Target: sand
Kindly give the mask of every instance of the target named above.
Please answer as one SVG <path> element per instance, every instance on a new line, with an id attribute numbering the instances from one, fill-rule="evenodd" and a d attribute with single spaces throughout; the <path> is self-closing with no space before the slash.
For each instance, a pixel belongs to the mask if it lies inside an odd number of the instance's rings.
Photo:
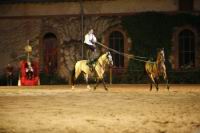
<path id="1" fill-rule="evenodd" d="M 59 85 L 55 86 L 18 87 L 16 86 L 9 87 L 5 86 L 0 86 L 0 133 L 200 133 L 200 85 L 171 85 L 171 90 L 169 91 L 162 85 L 157 93 L 154 87 L 150 93 L 149 89 L 149 85 L 108 85 L 109 90 L 107 93 L 101 85 L 96 91 L 89 91 L 85 85 L 78 85 L 74 91 L 71 90 L 71 86 L 67 85 Z"/>

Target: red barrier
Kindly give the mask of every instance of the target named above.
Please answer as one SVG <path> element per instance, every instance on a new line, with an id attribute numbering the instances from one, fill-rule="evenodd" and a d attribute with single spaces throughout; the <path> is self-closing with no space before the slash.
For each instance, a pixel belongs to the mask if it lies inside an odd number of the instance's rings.
<path id="1" fill-rule="evenodd" d="M 34 72 L 33 70 L 33 75 L 31 79 L 30 80 L 27 76 L 26 70 L 27 66 L 27 61 L 21 61 L 20 64 L 20 70 L 21 68 L 20 77 L 20 82 L 21 86 L 30 86 L 39 85 L 39 79 L 40 81 L 39 76 L 39 67 L 38 62 L 31 61 L 33 62 L 31 62 Z"/>

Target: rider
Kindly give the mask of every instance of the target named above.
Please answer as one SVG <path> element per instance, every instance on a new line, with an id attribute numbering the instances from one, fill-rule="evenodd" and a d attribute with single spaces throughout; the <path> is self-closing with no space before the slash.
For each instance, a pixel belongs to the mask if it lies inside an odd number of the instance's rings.
<path id="1" fill-rule="evenodd" d="M 93 65 L 94 61 L 95 57 L 94 59 L 96 51 L 96 47 L 95 42 L 96 44 L 97 40 L 94 34 L 93 35 L 94 31 L 93 29 L 90 29 L 88 33 L 85 35 L 85 39 L 84 42 L 86 45 L 88 49 L 87 55 L 89 62 L 86 64 L 92 69 L 93 69 Z"/>

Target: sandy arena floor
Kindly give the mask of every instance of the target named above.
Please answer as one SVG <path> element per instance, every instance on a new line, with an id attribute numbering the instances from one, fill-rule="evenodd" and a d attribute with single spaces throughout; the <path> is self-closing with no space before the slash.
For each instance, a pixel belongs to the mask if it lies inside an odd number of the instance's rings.
<path id="1" fill-rule="evenodd" d="M 48 86 L 26 87 L 0 87 L 0 133 L 200 133 L 200 85 L 171 85 L 171 89 L 169 93 L 163 85 L 158 93 L 154 88 L 152 92 L 149 92 L 149 85 L 115 85 L 109 86 L 109 92 L 105 92 L 101 85 L 95 92 L 87 90 L 85 85 L 80 85 L 76 87 L 76 90 L 72 91 L 70 86 Z"/>

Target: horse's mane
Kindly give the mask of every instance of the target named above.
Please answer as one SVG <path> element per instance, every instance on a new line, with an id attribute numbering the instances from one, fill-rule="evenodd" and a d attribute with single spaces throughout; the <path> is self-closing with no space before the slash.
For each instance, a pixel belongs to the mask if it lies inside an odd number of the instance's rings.
<path id="1" fill-rule="evenodd" d="M 108 52 L 101 54 L 96 58 L 94 60 L 95 64 L 99 59 L 99 58 L 103 56 L 103 55 L 107 53 Z"/>

